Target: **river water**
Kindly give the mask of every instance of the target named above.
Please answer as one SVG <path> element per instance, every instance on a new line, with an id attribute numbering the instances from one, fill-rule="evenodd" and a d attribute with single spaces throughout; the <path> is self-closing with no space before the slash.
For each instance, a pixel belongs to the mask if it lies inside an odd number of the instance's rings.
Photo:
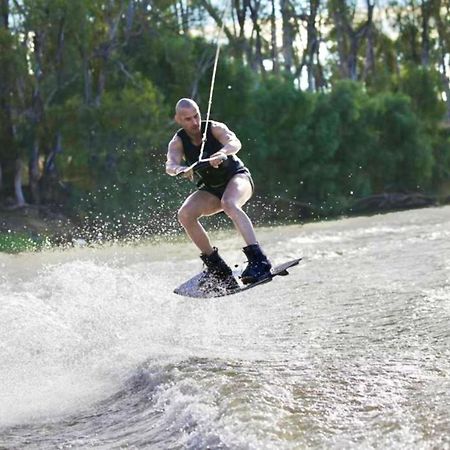
<path id="1" fill-rule="evenodd" d="M 301 255 L 305 259 L 285 277 L 238 295 L 215 299 L 190 299 L 172 294 L 172 289 L 202 267 L 195 251 L 188 242 L 46 251 L 30 254 L 0 256 L 0 448 L 13 449 L 69 448 L 234 449 L 450 449 L 450 206 L 303 225 L 258 229 L 258 237 L 275 264 Z M 228 231 L 214 234 L 215 242 L 228 262 L 244 262 L 235 233 Z"/>

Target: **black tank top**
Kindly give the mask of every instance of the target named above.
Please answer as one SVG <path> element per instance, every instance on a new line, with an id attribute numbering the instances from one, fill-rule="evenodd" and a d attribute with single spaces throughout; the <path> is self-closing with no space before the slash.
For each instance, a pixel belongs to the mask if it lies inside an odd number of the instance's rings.
<path id="1" fill-rule="evenodd" d="M 199 170 L 194 173 L 200 178 L 199 185 L 204 184 L 210 187 L 220 187 L 225 185 L 239 170 L 244 168 L 243 162 L 235 155 L 228 155 L 227 159 L 216 169 L 211 166 Z M 184 129 L 177 130 L 177 135 L 182 141 L 186 162 L 190 165 L 198 161 L 201 145 L 194 145 Z M 203 158 L 208 158 L 215 153 L 221 150 L 223 146 L 214 136 L 211 131 L 211 124 L 209 121 L 206 140 L 203 154 Z M 206 121 L 202 121 L 201 126 L 202 137 L 204 132 Z"/>

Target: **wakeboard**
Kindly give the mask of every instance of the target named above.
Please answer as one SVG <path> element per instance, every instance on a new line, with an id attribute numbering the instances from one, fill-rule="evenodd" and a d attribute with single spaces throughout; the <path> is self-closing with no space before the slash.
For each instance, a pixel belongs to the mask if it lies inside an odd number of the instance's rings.
<path id="1" fill-rule="evenodd" d="M 253 283 L 244 285 L 236 280 L 236 276 L 224 283 L 217 280 L 208 280 L 205 283 L 205 272 L 201 272 L 185 282 L 175 289 L 173 293 L 183 296 L 198 298 L 207 298 L 218 297 L 236 294 L 253 288 L 272 281 L 275 276 L 285 276 L 289 275 L 288 269 L 299 264 L 302 258 L 298 258 L 278 265 L 271 269 L 270 275 Z"/>

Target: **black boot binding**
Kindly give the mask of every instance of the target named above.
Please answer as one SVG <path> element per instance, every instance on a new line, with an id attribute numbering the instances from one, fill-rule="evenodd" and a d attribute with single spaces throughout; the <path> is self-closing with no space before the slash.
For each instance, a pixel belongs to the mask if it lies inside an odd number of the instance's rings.
<path id="1" fill-rule="evenodd" d="M 204 276 L 200 282 L 200 288 L 207 290 L 218 290 L 222 289 L 231 290 L 239 288 L 239 285 L 233 275 L 231 269 L 221 257 L 218 253 L 218 249 L 214 247 L 214 251 L 211 255 L 201 254 L 200 257 L 206 266 Z"/>
<path id="2" fill-rule="evenodd" d="M 241 279 L 244 284 L 248 284 L 253 283 L 268 277 L 270 274 L 270 270 L 272 266 L 267 257 L 262 251 L 258 244 L 254 244 L 243 248 L 243 250 L 248 260 L 248 264 L 245 270 L 242 272 Z"/>

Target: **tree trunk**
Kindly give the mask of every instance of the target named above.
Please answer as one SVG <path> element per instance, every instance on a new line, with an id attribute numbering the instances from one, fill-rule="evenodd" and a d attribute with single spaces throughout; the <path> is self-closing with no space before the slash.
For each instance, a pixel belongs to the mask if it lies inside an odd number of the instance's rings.
<path id="1" fill-rule="evenodd" d="M 307 26 L 307 64 L 308 86 L 308 90 L 312 92 L 316 90 L 315 76 L 314 59 L 317 54 L 318 57 L 318 49 L 319 45 L 317 29 L 316 24 L 316 19 L 319 6 L 321 0 L 310 0 L 310 12 L 308 17 Z"/>
<path id="2" fill-rule="evenodd" d="M 39 185 L 40 176 L 39 163 L 39 142 L 36 136 L 33 143 L 29 164 L 29 177 L 30 191 L 33 203 L 39 205 L 41 202 L 40 190 Z"/>
<path id="3" fill-rule="evenodd" d="M 441 14 L 442 8 L 441 0 L 435 1 L 434 16 L 437 26 L 438 38 L 440 53 L 440 71 L 446 96 L 447 121 L 450 121 L 450 75 L 448 72 L 448 58 L 450 43 L 450 35 L 447 28 L 443 23 L 448 22 L 450 13 L 447 1 L 447 12 L 443 21 Z"/>
<path id="4" fill-rule="evenodd" d="M 319 54 L 320 48 L 320 46 L 317 46 L 317 53 L 316 57 L 317 63 L 316 68 L 314 72 L 315 80 L 316 91 L 321 90 L 327 87 L 329 83 L 327 83 L 322 65 L 320 62 Z"/>
<path id="5" fill-rule="evenodd" d="M 39 189 L 40 169 L 39 171 L 40 134 L 39 130 L 43 127 L 44 117 L 44 107 L 41 90 L 41 85 L 44 75 L 42 60 L 43 54 L 44 32 L 41 30 L 36 30 L 33 40 L 34 46 L 34 87 L 32 95 L 31 121 L 33 132 L 33 141 L 29 163 L 29 178 L 31 197 L 33 203 L 40 204 L 41 200 Z"/>
<path id="6" fill-rule="evenodd" d="M 347 57 L 347 70 L 348 76 L 350 80 L 356 81 L 358 77 L 357 70 L 357 58 L 358 54 L 359 44 L 358 40 L 355 34 L 352 33 L 349 37 L 350 37 L 350 49 L 349 53 Z"/>
<path id="7" fill-rule="evenodd" d="M 421 62 L 422 66 L 427 67 L 429 66 L 430 58 L 430 40 L 429 36 L 430 32 L 429 22 L 430 18 L 430 0 L 422 0 L 421 4 L 422 22 L 422 39 Z"/>
<path id="8" fill-rule="evenodd" d="M 333 13 L 335 20 L 338 46 L 341 68 L 344 76 L 353 80 L 358 80 L 358 69 L 357 65 L 358 57 L 358 53 L 362 42 L 367 36 L 369 30 L 372 26 L 373 20 L 373 13 L 374 5 L 373 0 L 367 0 L 367 20 L 355 30 L 351 24 L 351 20 L 348 14 L 346 0 L 335 0 Z"/>
<path id="9" fill-rule="evenodd" d="M 240 29 L 240 36 L 235 36 L 225 23 L 224 28 L 223 26 L 224 33 L 230 44 L 236 57 L 242 62 L 245 51 L 246 43 L 245 45 L 244 30 L 246 13 L 247 7 L 246 2 L 249 0 L 244 0 L 242 4 L 240 0 L 234 0 L 234 6 L 237 16 Z M 209 0 L 199 0 L 199 4 L 204 8 L 216 23 L 218 27 L 222 27 L 222 16 L 210 2 Z"/>
<path id="10" fill-rule="evenodd" d="M 199 95 L 199 85 L 202 78 L 208 69 L 213 66 L 214 62 L 214 55 L 210 55 L 209 49 L 206 49 L 202 54 L 197 65 L 196 75 L 193 81 L 191 88 L 191 98 L 195 100 L 199 103 L 200 102 Z"/>
<path id="11" fill-rule="evenodd" d="M 8 0 L 0 0 L 0 30 L 3 36 L 1 52 L 6 55 L 5 64 L 0 65 L 0 194 L 2 198 L 11 201 L 15 197 L 16 204 L 21 205 L 24 203 L 21 183 L 17 186 L 16 179 L 16 162 L 18 159 L 18 152 L 16 142 L 12 100 L 17 94 L 15 87 L 18 76 L 17 69 L 7 56 L 17 51 L 14 48 L 14 41 L 9 30 L 9 7 Z"/>
<path id="12" fill-rule="evenodd" d="M 106 77 L 104 64 L 105 66 L 108 58 L 103 58 L 102 61 L 100 69 L 99 68 L 97 87 L 97 95 L 96 95 L 94 103 L 96 107 L 100 107 L 102 97 L 105 90 L 106 82 Z"/>
<path id="13" fill-rule="evenodd" d="M 107 38 L 97 47 L 96 52 L 100 60 L 97 82 L 97 91 L 95 99 L 95 105 L 99 106 L 106 88 L 107 70 L 111 55 L 116 45 L 118 31 L 121 18 L 124 12 L 124 7 L 122 3 L 121 6 L 117 11 L 113 12 L 112 10 L 115 5 L 115 1 L 110 1 L 105 13 L 104 21 L 106 22 L 108 28 L 107 31 Z"/>
<path id="14" fill-rule="evenodd" d="M 272 69 L 275 74 L 279 74 L 279 67 L 277 39 L 276 15 L 275 0 L 271 0 L 271 28 L 271 51 Z"/>
<path id="15" fill-rule="evenodd" d="M 61 185 L 56 163 L 57 155 L 61 154 L 63 150 L 62 141 L 62 135 L 59 130 L 56 134 L 56 138 L 46 159 L 42 179 L 40 185 L 42 196 L 42 201 L 45 203 L 58 203 L 58 195 L 61 191 Z"/>
<path id="16" fill-rule="evenodd" d="M 127 45 L 133 28 L 133 24 L 136 12 L 136 6 L 134 1 L 133 0 L 129 0 L 127 9 L 125 17 L 126 21 L 125 30 L 125 40 L 124 44 Z"/>
<path id="17" fill-rule="evenodd" d="M 414 0 L 410 0 L 409 5 L 411 9 L 409 23 L 408 22 L 409 28 L 408 33 L 410 49 L 411 54 L 411 58 L 414 64 L 420 65 L 421 63 L 420 51 L 418 47 L 419 43 L 418 34 L 419 32 L 417 24 L 415 23 L 415 19 L 418 15 L 416 6 L 416 2 Z"/>
<path id="18" fill-rule="evenodd" d="M 237 21 L 239 30 L 237 34 L 234 35 L 237 39 L 238 44 L 236 45 L 238 54 L 242 62 L 244 55 L 247 54 L 245 34 L 245 25 L 247 13 L 248 4 L 248 0 L 234 0 L 234 6 L 233 10 L 236 14 Z M 230 40 L 230 35 L 225 33 Z M 232 41 L 229 42 L 232 43 Z"/>
<path id="19" fill-rule="evenodd" d="M 259 11 L 261 3 L 260 0 L 254 0 L 253 4 L 249 2 L 250 15 L 252 22 L 253 26 L 253 30 L 256 36 L 255 38 L 254 55 L 253 59 L 250 63 L 252 68 L 259 71 L 264 74 L 265 70 L 263 63 L 262 45 L 261 28 L 259 22 Z"/>
<path id="20" fill-rule="evenodd" d="M 22 160 L 18 158 L 15 163 L 14 187 L 14 189 L 16 202 L 16 206 L 21 207 L 25 205 L 26 204 L 23 192 L 22 176 L 23 164 Z"/>
<path id="21" fill-rule="evenodd" d="M 9 27 L 9 0 L 0 0 L 0 28 L 8 29 Z"/>
<path id="22" fill-rule="evenodd" d="M 87 52 L 86 48 L 83 48 L 81 52 L 82 52 L 82 62 L 83 75 L 84 87 L 84 100 L 87 105 L 91 104 L 92 98 L 92 79 Z"/>
<path id="23" fill-rule="evenodd" d="M 339 69 L 341 77 L 346 78 L 350 77 L 349 76 L 347 60 L 348 58 L 348 53 L 346 39 L 346 28 L 345 11 L 341 11 L 339 2 L 335 1 L 336 2 L 331 3 L 332 9 L 331 13 L 334 21 L 339 64 Z"/>
<path id="24" fill-rule="evenodd" d="M 291 20 L 293 16 L 292 7 L 289 0 L 280 0 L 280 7 L 282 19 L 282 51 L 284 62 L 284 69 L 288 74 L 292 73 L 293 62 L 294 60 L 294 51 L 293 46 L 295 38 L 295 32 Z"/>
<path id="25" fill-rule="evenodd" d="M 57 178 L 56 158 L 58 154 L 62 153 L 62 135 L 60 131 L 57 131 L 56 135 L 55 144 L 53 145 L 51 150 L 47 156 L 44 169 L 44 176 L 50 178 Z"/>
<path id="26" fill-rule="evenodd" d="M 366 53 L 363 78 L 364 78 L 365 82 L 371 74 L 375 72 L 375 63 L 374 40 L 374 28 L 373 23 L 369 23 L 367 32 L 366 49 Z M 367 5 L 369 10 L 369 1 L 371 0 L 367 0 Z"/>

